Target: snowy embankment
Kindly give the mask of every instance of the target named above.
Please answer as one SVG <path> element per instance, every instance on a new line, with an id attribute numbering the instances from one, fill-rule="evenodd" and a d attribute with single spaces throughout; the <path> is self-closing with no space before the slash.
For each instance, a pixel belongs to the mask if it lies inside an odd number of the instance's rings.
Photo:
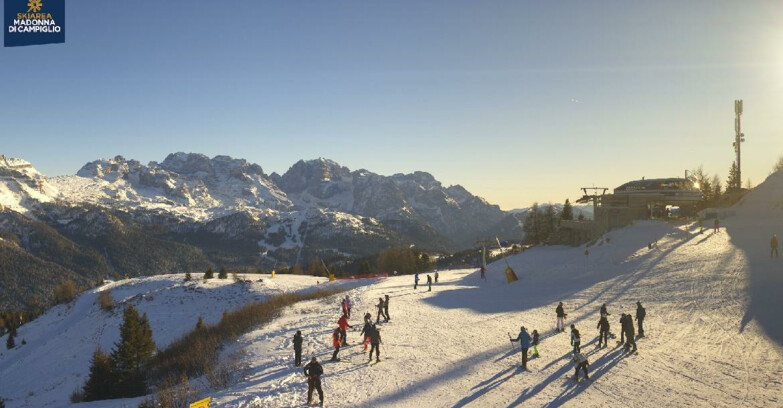
<path id="1" fill-rule="evenodd" d="M 126 280 L 110 283 L 84 293 L 72 303 L 55 307 L 39 318 L 19 328 L 15 350 L 6 350 L 4 346 L 0 351 L 0 397 L 5 398 L 7 407 L 39 407 L 67 405 L 72 392 L 83 385 L 89 371 L 90 357 L 97 346 L 109 352 L 119 339 L 119 329 L 125 305 L 133 304 L 140 312 L 148 315 L 157 347 L 162 348 L 194 328 L 199 316 L 208 324 L 219 321 L 223 312 L 252 301 L 262 300 L 268 296 L 288 291 L 307 291 L 324 287 L 324 277 L 280 275 L 271 280 L 269 275 L 248 274 L 239 277 L 253 281 L 236 283 L 231 279 L 214 279 L 204 282 L 196 274 L 193 281 L 184 282 L 184 273 Z M 102 310 L 96 302 L 99 294 L 110 290 L 116 306 L 109 312 Z M 100 406 L 135 406 L 139 403 L 115 402 L 97 403 Z M 328 285 L 346 285 L 339 282 Z"/>

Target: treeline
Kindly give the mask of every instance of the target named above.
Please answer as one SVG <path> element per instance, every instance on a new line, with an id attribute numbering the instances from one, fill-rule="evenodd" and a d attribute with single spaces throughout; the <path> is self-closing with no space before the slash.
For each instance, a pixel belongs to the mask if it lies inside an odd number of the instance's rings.
<path id="1" fill-rule="evenodd" d="M 427 270 L 433 266 L 432 258 L 428 252 L 415 247 L 393 247 L 374 255 L 357 258 L 343 258 L 325 259 L 315 256 L 307 266 L 298 265 L 279 267 L 274 270 L 279 274 L 293 274 L 298 275 L 302 274 L 326 277 L 330 273 L 338 277 L 356 275 L 363 275 L 377 273 L 385 273 L 410 274 Z"/>
<path id="2" fill-rule="evenodd" d="M 559 242 L 558 230 L 561 220 L 574 220 L 574 215 L 573 208 L 569 199 L 566 199 L 560 212 L 552 203 L 541 205 L 534 203 L 527 212 L 523 224 L 523 230 L 525 234 L 523 243 L 533 245 L 555 243 Z M 580 213 L 577 219 L 582 221 L 585 217 Z"/>

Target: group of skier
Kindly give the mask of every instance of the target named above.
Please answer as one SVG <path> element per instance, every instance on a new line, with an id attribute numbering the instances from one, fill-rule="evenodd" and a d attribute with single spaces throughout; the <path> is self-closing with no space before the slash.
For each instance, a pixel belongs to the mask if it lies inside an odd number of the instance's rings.
<path id="1" fill-rule="evenodd" d="M 375 323 L 372 323 L 372 315 L 368 311 L 364 316 L 364 327 L 360 333 L 363 337 L 364 352 L 367 353 L 368 344 L 370 345 L 369 362 L 372 362 L 372 356 L 375 352 L 375 361 L 379 362 L 381 338 L 380 330 L 377 326 L 382 317 L 386 323 L 390 320 L 389 313 L 389 295 L 385 295 L 385 298 L 379 298 L 379 302 L 376 306 L 378 311 Z M 330 361 L 340 361 L 338 354 L 341 347 L 348 346 L 347 337 L 347 329 L 352 328 L 348 321 L 350 317 L 353 304 L 349 296 L 345 296 L 341 301 L 341 308 L 342 314 L 337 322 L 337 326 L 332 333 L 332 338 L 334 350 Z M 313 400 L 312 395 L 315 390 L 320 398 L 320 404 L 323 405 L 324 398 L 320 378 L 323 373 L 323 368 L 316 358 L 312 357 L 311 361 L 304 366 L 304 373 L 308 380 L 308 406 Z M 301 359 L 303 338 L 301 331 L 297 330 L 294 336 L 293 341 L 296 368 L 301 366 Z"/>
<path id="2" fill-rule="evenodd" d="M 621 340 L 616 344 L 624 345 L 624 352 L 637 353 L 636 339 L 644 337 L 644 320 L 646 316 L 646 310 L 639 301 L 637 301 L 635 319 L 638 324 L 638 336 L 634 326 L 634 319 L 631 314 L 622 313 L 619 322 L 621 326 Z M 581 347 L 581 333 L 575 325 L 570 325 L 571 332 L 570 341 L 575 369 L 574 379 L 578 381 L 580 369 L 584 372 L 584 378 L 589 379 L 588 367 L 590 362 L 582 352 Z M 522 357 L 521 369 L 527 370 L 528 352 L 530 347 L 533 346 L 533 356 L 538 357 L 539 332 L 535 329 L 531 336 L 523 325 L 516 339 L 509 336 L 510 342 L 520 342 Z M 596 327 L 599 331 L 597 348 L 604 348 L 608 346 L 608 339 L 616 337 L 611 331 L 608 315 L 610 314 L 605 303 L 600 307 L 600 318 Z M 566 315 L 562 301 L 556 308 L 556 326 L 555 333 L 565 332 L 565 321 Z"/>
<path id="3" fill-rule="evenodd" d="M 427 279 L 428 291 L 432 291 L 432 288 L 433 280 L 432 276 L 428 274 Z M 417 272 L 414 276 L 414 289 L 417 289 L 420 280 L 419 275 Z M 434 283 L 438 283 L 439 274 L 436 270 L 434 273 Z"/>

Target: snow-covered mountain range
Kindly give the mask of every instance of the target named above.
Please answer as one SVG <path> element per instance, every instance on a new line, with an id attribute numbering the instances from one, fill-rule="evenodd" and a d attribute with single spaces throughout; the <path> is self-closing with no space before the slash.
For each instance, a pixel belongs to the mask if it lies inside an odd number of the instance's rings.
<path id="1" fill-rule="evenodd" d="M 81 256 L 66 268 L 84 276 L 85 280 L 98 279 L 96 270 L 105 270 L 107 274 L 130 275 L 182 272 L 185 267 L 225 265 L 231 267 L 271 267 L 278 264 L 310 263 L 314 255 L 361 256 L 372 254 L 393 246 L 416 246 L 427 250 L 450 251 L 469 247 L 507 219 L 507 213 L 460 186 L 444 186 L 427 172 L 383 176 L 364 169 L 353 171 L 330 160 L 320 159 L 296 162 L 285 174 L 266 174 L 260 165 L 226 156 L 209 157 L 195 153 L 173 153 L 160 162 L 143 163 L 120 156 L 88 162 L 75 175 L 46 178 L 27 161 L 0 156 L 0 211 L 23 216 L 5 216 L 0 227 L 0 235 L 16 245 L 17 255 L 42 257 L 30 247 L 29 224 L 38 225 L 47 240 L 41 247 L 74 248 Z M 163 247 L 182 258 L 161 253 L 165 260 L 149 256 Z M 46 259 L 61 265 L 62 252 Z M 13 273 L 0 266 L 0 273 Z"/>

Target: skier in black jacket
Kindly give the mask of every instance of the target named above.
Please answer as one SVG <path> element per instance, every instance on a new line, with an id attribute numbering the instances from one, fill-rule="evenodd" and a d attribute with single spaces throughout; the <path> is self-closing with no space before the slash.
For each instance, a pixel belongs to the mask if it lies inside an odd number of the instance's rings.
<path id="1" fill-rule="evenodd" d="M 609 313 L 608 313 L 606 304 L 605 303 L 601 306 L 600 313 L 601 317 L 609 316 L 611 314 Z"/>
<path id="2" fill-rule="evenodd" d="M 384 314 L 385 322 L 387 322 L 390 320 L 389 311 L 389 294 L 385 295 L 384 308 Z"/>
<path id="3" fill-rule="evenodd" d="M 315 389 L 319 396 L 321 406 L 323 406 L 324 400 L 320 377 L 323 373 L 323 368 L 317 361 L 314 356 L 309 363 L 304 368 L 304 373 L 308 379 L 308 405 L 312 404 L 312 398 L 313 390 Z"/>
<path id="4" fill-rule="evenodd" d="M 626 353 L 627 351 L 636 352 L 637 348 L 635 341 L 635 331 L 634 327 L 633 320 L 630 314 L 625 316 L 625 323 L 623 329 L 626 338 L 625 349 Z M 630 349 L 632 345 L 633 349 L 631 351 Z"/>
<path id="5" fill-rule="evenodd" d="M 374 324 L 372 327 L 372 331 L 370 335 L 371 347 L 369 355 L 369 361 L 372 361 L 372 356 L 374 350 L 376 354 L 376 363 L 379 362 L 380 344 L 382 343 L 381 336 L 379 330 Z"/>
<path id="6" fill-rule="evenodd" d="M 376 324 L 380 322 L 381 317 L 384 317 L 384 322 L 386 319 L 386 315 L 385 317 L 384 311 L 385 303 L 383 298 L 379 298 L 379 302 L 376 306 L 377 310 Z"/>
<path id="7" fill-rule="evenodd" d="M 565 314 L 562 302 L 559 302 L 559 304 L 556 309 L 557 321 L 557 331 L 559 332 L 563 332 L 565 331 L 564 324 L 564 320 L 567 315 L 568 314 Z"/>
<path id="8" fill-rule="evenodd" d="M 622 312 L 619 322 L 621 326 L 620 333 L 621 331 L 621 339 L 619 343 L 620 344 L 622 344 L 626 341 L 624 341 L 626 330 L 626 324 L 627 326 L 626 319 L 626 314 Z"/>
<path id="9" fill-rule="evenodd" d="M 301 366 L 301 362 L 302 344 L 303 341 L 301 331 L 297 330 L 293 338 L 293 343 L 295 354 L 295 366 L 297 367 Z"/>
<path id="10" fill-rule="evenodd" d="M 369 343 L 370 345 L 371 334 L 373 329 L 372 328 L 372 324 L 369 322 L 365 322 L 365 324 L 360 334 L 364 336 L 363 339 L 364 350 L 366 353 L 368 346 Z"/>
<path id="11" fill-rule="evenodd" d="M 602 316 L 599 321 L 597 327 L 599 330 L 599 341 L 598 346 L 600 349 L 603 341 L 603 347 L 608 347 L 608 340 L 610 328 L 609 322 L 606 316 Z"/>
<path id="12" fill-rule="evenodd" d="M 646 311 L 644 307 L 642 306 L 640 301 L 637 301 L 636 318 L 638 322 L 639 333 L 638 337 L 644 337 L 644 333 L 643 322 L 646 316 Z"/>

